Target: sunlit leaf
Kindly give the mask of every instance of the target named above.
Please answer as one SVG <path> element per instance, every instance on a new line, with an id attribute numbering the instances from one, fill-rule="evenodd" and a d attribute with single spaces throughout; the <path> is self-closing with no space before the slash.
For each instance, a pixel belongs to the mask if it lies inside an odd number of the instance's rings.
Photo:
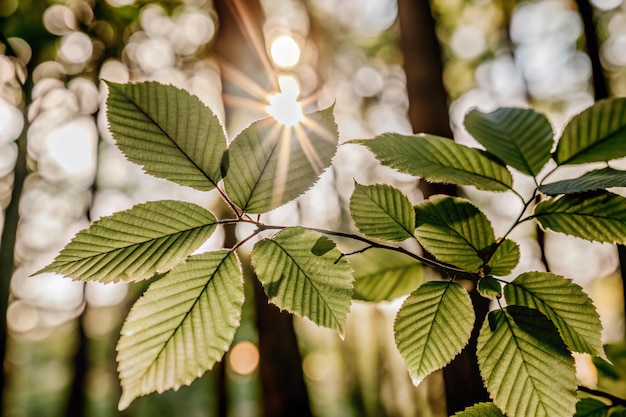
<path id="1" fill-rule="evenodd" d="M 176 87 L 163 85 L 155 82 L 145 82 L 134 84 L 119 84 L 108 81 L 109 93 L 107 101 L 107 114 L 110 130 L 118 146 L 129 160 L 142 166 L 147 173 L 183 185 L 206 191 L 214 188 L 221 178 L 220 164 L 226 147 L 226 136 L 218 118 L 196 97 Z"/>
<path id="2" fill-rule="evenodd" d="M 120 410 L 126 408 L 136 397 L 188 385 L 219 361 L 230 346 L 240 322 L 244 299 L 243 276 L 236 253 L 226 250 L 191 256 L 187 262 L 174 268 L 163 278 L 153 283 L 132 308 L 123 326 L 120 339 L 117 347 L 120 377 L 123 391 L 119 406 Z"/>
<path id="3" fill-rule="evenodd" d="M 612 98 L 597 102 L 586 110 L 572 118 L 565 128 L 561 137 L 554 155 L 555 160 L 559 165 L 572 164 L 579 164 L 591 162 L 608 161 L 626 156 L 626 98 Z"/>
<path id="4" fill-rule="evenodd" d="M 384 184 L 368 185 L 355 184 L 355 188 L 350 200 L 350 210 L 352 217 L 360 231 L 369 237 L 393 241 L 402 241 L 408 238 L 412 238 L 415 227 L 415 214 L 412 205 L 406 196 L 399 190 L 389 185 Z"/>
<path id="5" fill-rule="evenodd" d="M 338 249 L 327 250 L 322 254 L 313 252 L 313 248 L 320 245 L 320 240 L 325 245 L 335 245 L 329 239 L 316 232 L 297 227 L 291 227 L 283 230 L 271 238 L 258 241 L 252 252 L 252 262 L 259 279 L 263 283 L 265 291 L 270 301 L 281 308 L 311 320 L 316 324 L 343 332 L 345 320 L 351 304 L 353 283 L 352 271 L 348 262 Z"/>
<path id="6" fill-rule="evenodd" d="M 477 288 L 479 292 L 482 296 L 486 298 L 493 299 L 500 297 L 502 294 L 502 287 L 499 281 L 492 277 L 488 276 L 479 280 Z"/>
<path id="7" fill-rule="evenodd" d="M 263 213 L 280 206 L 298 197 L 314 185 L 324 171 L 329 166 L 337 148 L 338 135 L 333 114 L 333 106 L 327 109 L 307 114 L 305 120 L 296 126 L 288 127 L 278 123 L 274 118 L 268 118 L 255 122 L 241 132 L 230 145 L 223 162 L 225 190 L 230 199 L 243 210 L 249 213 Z"/>
<path id="8" fill-rule="evenodd" d="M 395 251 L 376 248 L 350 256 L 349 260 L 354 272 L 354 286 L 355 298 L 370 301 L 392 300 L 397 297 L 408 294 L 416 289 L 423 281 L 424 270 L 421 263 L 408 256 Z"/>
<path id="9" fill-rule="evenodd" d="M 488 263 L 489 267 L 489 274 L 496 276 L 503 276 L 507 275 L 518 265 L 520 258 L 520 252 L 519 245 L 515 242 L 506 238 L 500 244 Z"/>
<path id="10" fill-rule="evenodd" d="M 470 407 L 469 407 L 462 411 L 456 413 L 453 417 L 505 417 L 501 410 L 493 403 L 479 403 L 475 405 Z"/>
<path id="11" fill-rule="evenodd" d="M 585 353 L 598 356 L 604 356 L 604 351 L 601 339 L 602 327 L 599 316 L 592 301 L 582 288 L 571 280 L 555 274 L 544 272 L 528 272 L 520 275 L 504 287 L 504 293 L 507 303 L 519 305 L 539 310 L 556 326 L 564 342 L 571 351 Z"/>
<path id="12" fill-rule="evenodd" d="M 427 201 L 415 206 L 416 223 L 415 236 L 423 247 L 441 261 L 457 266 L 471 272 L 475 272 L 483 265 L 484 261 L 481 254 L 495 243 L 494 232 L 488 219 L 481 211 L 469 202 L 461 198 L 444 196 L 432 196 Z"/>
<path id="13" fill-rule="evenodd" d="M 359 144 L 368 148 L 381 163 L 404 173 L 421 177 L 429 181 L 443 183 L 474 186 L 479 189 L 493 191 L 505 191 L 512 188 L 512 178 L 510 173 L 505 167 L 490 159 L 478 150 L 456 143 L 452 140 L 431 135 L 406 136 L 394 133 L 386 133 L 369 140 L 354 140 L 347 143 Z"/>
<path id="14" fill-rule="evenodd" d="M 210 237 L 216 226 L 216 219 L 209 211 L 195 204 L 179 201 L 164 200 L 137 205 L 130 209 L 96 221 L 88 228 L 78 233 L 50 264 L 38 272 L 54 272 L 68 276 L 78 280 L 108 282 L 124 281 L 129 282 L 148 279 L 156 274 L 165 272 L 182 261 Z"/>
<path id="15" fill-rule="evenodd" d="M 490 312 L 482 327 L 478 340 L 477 354 L 480 371 L 487 388 L 496 405 L 510 417 L 571 417 L 575 411 L 577 385 L 573 358 L 562 342 L 554 325 L 538 311 L 518 306 L 508 306 L 503 309 Z"/>
<path id="16" fill-rule="evenodd" d="M 573 194 L 546 200 L 536 206 L 534 215 L 544 228 L 592 241 L 626 244 L 626 198 L 609 192 L 597 192 L 593 193 Z"/>
<path id="17" fill-rule="evenodd" d="M 610 406 L 596 399 L 592 398 L 583 398 L 576 404 L 576 412 L 575 417 L 607 417 Z"/>
<path id="18" fill-rule="evenodd" d="M 490 152 L 511 166 L 528 175 L 536 176 L 551 156 L 550 152 L 554 143 L 552 127 L 545 116 L 531 109 L 513 108 L 499 108 L 489 113 L 484 113 L 475 109 L 468 113 L 465 118 L 464 124 L 469 133 Z"/>
<path id="19" fill-rule="evenodd" d="M 626 172 L 607 167 L 602 169 L 590 171 L 578 178 L 560 181 L 544 185 L 540 187 L 540 191 L 545 194 L 555 196 L 561 194 L 574 194 L 606 189 L 613 187 L 626 187 Z"/>
<path id="20" fill-rule="evenodd" d="M 474 312 L 470 298 L 466 290 L 459 283 L 453 282 L 430 281 L 422 285 L 406 299 L 397 315 L 394 326 L 395 341 L 398 349 L 405 361 L 409 372 L 414 381 L 418 381 L 449 363 L 465 346 L 470 338 L 475 318 Z"/>

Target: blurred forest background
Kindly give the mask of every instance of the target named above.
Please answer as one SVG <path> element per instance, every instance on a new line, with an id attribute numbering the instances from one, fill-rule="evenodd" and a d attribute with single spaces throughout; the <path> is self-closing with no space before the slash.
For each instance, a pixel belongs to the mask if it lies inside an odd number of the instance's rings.
<path id="1" fill-rule="evenodd" d="M 530 106 L 547 113 L 557 133 L 569 117 L 605 96 L 626 96 L 626 7 L 622 0 L 430 0 L 55 0 L 0 0 L 0 224 L 4 224 L 0 249 L 0 390 L 0 413 L 6 417 L 47 416 L 326 416 L 442 416 L 458 407 L 463 395 L 485 395 L 462 381 L 472 373 L 464 367 L 434 374 L 417 387 L 413 386 L 393 342 L 392 321 L 401 301 L 372 304 L 355 302 L 346 327 L 346 339 L 270 307 L 255 280 L 248 280 L 248 300 L 241 327 L 225 360 L 187 388 L 137 399 L 124 413 L 116 410 L 120 393 L 114 351 L 123 317 L 146 285 L 80 283 L 52 274 L 31 276 L 89 222 L 144 201 L 172 198 L 190 201 L 222 211 L 217 194 L 199 192 L 147 176 L 122 157 L 106 128 L 104 79 L 117 82 L 155 80 L 184 88 L 198 96 L 220 117 L 231 137 L 253 120 L 267 116 L 268 105 L 285 96 L 298 97 L 306 109 L 322 108 L 334 103 L 341 141 L 372 137 L 383 132 L 429 132 L 478 147 L 461 125 L 464 114 L 475 106 L 487 111 L 499 106 Z M 332 167 L 312 190 L 298 200 L 268 214 L 269 223 L 302 224 L 334 229 L 351 229 L 345 207 L 355 180 L 364 184 L 386 181 L 403 190 L 416 203 L 432 193 L 454 192 L 468 196 L 492 216 L 497 235 L 507 229 L 519 209 L 519 201 L 507 193 L 492 197 L 474 190 L 437 189 L 378 165 L 366 150 L 340 148 Z M 626 268 L 626 259 L 614 245 L 596 244 L 532 228 L 517 228 L 513 237 L 522 247 L 522 259 L 512 276 L 523 270 L 549 270 L 575 279 L 594 299 L 604 324 L 604 341 L 615 345 L 609 352 L 624 352 L 624 293 L 620 270 Z M 619 396 L 626 397 L 626 373 L 604 382 L 589 357 L 578 357 L 578 376 L 587 386 L 599 385 Z M 231 244 L 240 231 L 223 229 L 208 241 L 204 249 Z M 518 187 L 530 179 L 516 176 Z"/>

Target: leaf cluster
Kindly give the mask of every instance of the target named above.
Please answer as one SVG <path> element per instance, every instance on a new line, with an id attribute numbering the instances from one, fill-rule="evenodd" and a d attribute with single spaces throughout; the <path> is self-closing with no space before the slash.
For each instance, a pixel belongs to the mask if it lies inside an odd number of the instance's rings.
<path id="1" fill-rule="evenodd" d="M 606 189 L 626 185 L 626 172 L 607 167 L 568 180 L 543 184 L 560 166 L 608 161 L 626 156 L 626 99 L 604 100 L 571 119 L 556 145 L 551 125 L 543 115 L 530 109 L 502 108 L 487 114 L 474 109 L 465 118 L 465 127 L 485 149 L 472 148 L 432 135 L 409 136 L 389 133 L 367 140 L 353 140 L 348 143 L 367 147 L 382 164 L 429 181 L 451 183 L 496 192 L 512 192 L 523 201 L 523 210 L 506 235 L 497 237 L 487 216 L 467 199 L 438 195 L 414 206 L 401 191 L 388 184 L 356 184 L 350 199 L 350 214 L 359 233 L 264 224 L 261 215 L 298 197 L 311 188 L 331 163 L 337 148 L 337 133 L 332 108 L 310 113 L 299 125 L 286 127 L 269 118 L 252 123 L 229 143 L 218 119 L 199 99 L 175 87 L 149 82 L 134 84 L 109 84 L 107 107 L 110 130 L 123 153 L 149 174 L 204 191 L 216 190 L 233 213 L 221 220 L 204 207 L 180 201 L 151 201 L 98 220 L 75 237 L 43 271 L 60 273 L 81 281 L 132 282 L 160 276 L 137 301 L 125 321 L 117 349 L 123 395 L 119 405 L 122 410 L 139 396 L 187 385 L 218 362 L 230 346 L 240 322 L 244 299 L 242 266 L 237 250 L 241 243 L 265 231 L 277 232 L 256 242 L 251 252 L 251 264 L 270 301 L 281 308 L 341 333 L 353 299 L 380 301 L 408 295 L 397 315 L 394 327 L 395 342 L 413 379 L 418 381 L 450 362 L 468 343 L 476 318 L 463 280 L 474 281 L 483 297 L 507 301 L 482 322 L 477 353 L 480 371 L 494 403 L 477 405 L 456 415 L 569 416 L 576 414 L 577 390 L 572 351 L 604 357 L 599 316 L 588 295 L 568 278 L 545 272 L 526 271 L 511 280 L 507 279 L 519 262 L 520 248 L 507 234 L 522 222 L 535 221 L 547 229 L 590 240 L 626 244 L 626 199 Z M 197 253 L 197 249 L 223 224 L 251 223 L 255 230 L 233 248 Z M 537 187 L 531 196 L 524 197 L 513 188 L 512 168 L 533 178 Z M 352 252 L 340 250 L 333 237 L 347 238 L 362 246 Z M 415 239 L 431 257 L 404 249 L 402 241 Z M 424 282 L 424 266 L 437 268 L 445 279 Z"/>

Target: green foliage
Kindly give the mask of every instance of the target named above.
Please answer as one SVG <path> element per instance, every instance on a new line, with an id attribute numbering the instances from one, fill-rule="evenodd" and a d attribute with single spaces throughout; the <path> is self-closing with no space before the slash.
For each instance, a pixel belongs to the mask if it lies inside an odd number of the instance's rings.
<path id="1" fill-rule="evenodd" d="M 577 403 L 576 408 L 576 417 L 607 417 L 609 410 L 610 406 L 608 406 L 603 402 L 593 398 L 583 398 Z"/>
<path id="2" fill-rule="evenodd" d="M 554 142 L 552 128 L 549 122 L 545 116 L 531 109 L 509 108 L 499 108 L 489 113 L 484 113 L 477 110 L 472 110 L 466 115 L 464 124 L 469 133 L 490 152 L 512 167 L 528 175 L 537 176 L 542 168 L 550 158 L 550 152 Z"/>
<path id="3" fill-rule="evenodd" d="M 583 292 L 582 288 L 570 280 L 556 274 L 541 272 L 528 272 L 520 275 L 509 284 L 504 287 L 504 295 L 508 304 L 513 304 L 535 309 L 546 315 L 556 327 L 568 348 L 572 351 L 603 357 L 604 353 L 601 337 L 602 329 L 598 314 L 590 298 Z"/>
<path id="4" fill-rule="evenodd" d="M 108 82 L 109 94 L 107 101 L 107 115 L 111 131 L 118 147 L 129 160 L 142 166 L 147 173 L 183 185 L 206 191 L 213 189 L 221 179 L 221 160 L 226 147 L 226 136 L 218 118 L 197 97 L 171 86 L 164 86 L 155 82 L 149 82 L 134 84 L 119 84 Z"/>
<path id="5" fill-rule="evenodd" d="M 498 310 L 490 312 L 482 327 L 478 340 L 477 354 L 480 371 L 487 388 L 495 403 L 508 417 L 531 416 L 542 417 L 569 416 L 574 415 L 576 400 L 576 382 L 574 360 L 561 340 L 555 326 L 537 310 L 518 306 L 509 306 Z"/>
<path id="6" fill-rule="evenodd" d="M 512 178 L 510 172 L 504 167 L 476 149 L 470 148 L 456 143 L 448 139 L 430 135 L 405 136 L 398 134 L 387 133 L 370 140 L 354 140 L 347 143 L 364 145 L 374 154 L 381 163 L 404 173 L 421 177 L 429 181 L 474 186 L 479 189 L 493 191 L 506 191 L 512 187 Z"/>
<path id="7" fill-rule="evenodd" d="M 164 277 L 152 284 L 132 308 L 121 331 L 121 337 L 117 346 L 118 352 L 119 371 L 123 392 L 119 405 L 120 409 L 124 409 L 138 396 L 191 384 L 193 380 L 212 368 L 228 349 L 239 326 L 244 299 L 243 275 L 236 253 L 226 250 L 191 256 L 187 261 L 174 268 Z"/>
<path id="8" fill-rule="evenodd" d="M 293 200 L 311 187 L 330 164 L 337 147 L 337 131 L 333 116 L 333 107 L 307 115 L 308 124 L 291 128 L 277 124 L 271 117 L 255 122 L 241 132 L 231 143 L 225 156 L 222 167 L 224 174 L 224 186 L 230 200 L 244 212 L 253 213 L 264 213 Z"/>
<path id="9" fill-rule="evenodd" d="M 543 115 L 528 109 L 504 108 L 490 113 L 470 112 L 464 123 L 486 151 L 460 145 L 451 140 L 430 135 L 409 136 L 387 133 L 370 140 L 348 141 L 368 148 L 383 165 L 429 180 L 497 192 L 509 191 L 520 199 L 523 209 L 503 237 L 496 238 L 488 216 L 472 203 L 460 197 L 434 196 L 412 208 L 407 196 L 389 184 L 356 184 L 350 200 L 350 215 L 360 233 L 264 224 L 262 214 L 297 198 L 316 183 L 336 153 L 337 133 L 332 108 L 311 113 L 298 125 L 286 127 L 269 118 L 251 124 L 228 145 L 220 121 L 195 97 L 174 87 L 150 82 L 135 84 L 109 84 L 107 108 L 111 132 L 124 155 L 152 175 L 204 191 L 215 190 L 233 212 L 220 219 L 196 204 L 174 201 L 148 202 L 102 219 L 77 234 L 52 263 L 38 272 L 56 272 L 82 281 L 134 281 L 156 278 L 128 314 L 117 349 L 123 395 L 119 406 L 124 409 L 138 396 L 185 386 L 214 366 L 229 348 L 239 324 L 244 299 L 242 270 L 237 254 L 242 244 L 271 229 L 277 233 L 256 242 L 250 255 L 251 264 L 272 304 L 342 333 L 353 298 L 371 301 L 390 300 L 410 293 L 396 316 L 393 335 L 411 376 L 418 381 L 449 363 L 467 344 L 476 321 L 470 297 L 461 281 L 471 281 L 483 297 L 500 300 L 503 294 L 508 305 L 492 311 L 480 326 L 477 359 L 484 382 L 494 402 L 471 406 L 456 416 L 527 416 L 620 415 L 621 405 L 601 409 L 596 399 L 583 399 L 576 410 L 576 382 L 572 351 L 593 354 L 601 374 L 621 375 L 603 360 L 600 319 L 589 297 L 572 280 L 549 273 L 524 271 L 515 279 L 503 279 L 519 264 L 520 246 L 507 236 L 522 222 L 536 221 L 544 228 L 589 240 L 626 244 L 626 199 L 605 189 L 626 184 L 624 172 L 606 167 L 572 179 L 543 185 L 544 180 L 561 166 L 626 157 L 625 99 L 604 100 L 573 118 L 566 128 L 553 155 L 552 127 Z M 192 255 L 220 224 L 247 223 L 255 228 L 232 248 Z M 527 198 L 512 187 L 511 167 L 533 177 L 537 189 Z M 425 282 L 424 265 L 438 269 L 445 279 Z M 409 239 L 435 258 L 399 246 Z M 539 177 L 550 157 L 557 163 L 553 170 Z"/>
<path id="10" fill-rule="evenodd" d="M 403 195 L 401 191 L 389 185 L 381 184 L 366 186 L 355 184 L 355 188 L 350 200 L 350 212 L 357 226 L 362 233 L 370 237 L 393 241 L 402 241 L 412 237 L 415 229 L 415 217 L 413 213 L 413 208 L 407 197 Z"/>
<path id="11" fill-rule="evenodd" d="M 581 113 L 573 117 L 564 130 L 558 143 L 554 158 L 559 165 L 609 161 L 626 156 L 626 148 L 623 144 L 626 140 L 626 98 L 615 98 L 600 101 Z"/>
<path id="12" fill-rule="evenodd" d="M 422 264 L 404 254 L 379 248 L 375 248 L 363 253 L 359 253 L 350 257 L 350 263 L 354 271 L 354 298 L 369 301 L 377 301 L 390 300 L 410 293 L 423 283 L 424 275 Z"/>
<path id="13" fill-rule="evenodd" d="M 52 263 L 38 272 L 56 272 L 83 281 L 117 282 L 121 280 L 130 282 L 148 279 L 157 274 L 165 272 L 182 261 L 202 244 L 214 232 L 216 225 L 216 218 L 210 212 L 194 204 L 178 201 L 157 201 L 138 205 L 132 208 L 101 219 L 92 224 L 89 228 L 78 233 L 74 238 L 60 253 Z"/>
<path id="14" fill-rule="evenodd" d="M 421 245 L 438 259 L 444 262 L 449 263 L 471 272 L 477 272 L 486 262 L 484 255 L 495 243 L 495 237 L 491 224 L 484 213 L 466 200 L 457 197 L 433 196 L 423 203 L 415 207 L 416 226 L 415 235 Z"/>
<path id="15" fill-rule="evenodd" d="M 467 343 L 471 334 L 475 318 L 474 312 L 469 295 L 460 284 L 451 281 L 445 282 L 431 281 L 422 285 L 406 299 L 397 315 L 394 327 L 394 335 L 397 346 L 407 365 L 409 373 L 415 381 L 420 381 L 432 372 L 441 368 L 451 361 L 463 348 Z"/>
<path id="16" fill-rule="evenodd" d="M 573 194 L 564 195 L 554 199 L 549 199 L 537 205 L 535 215 L 543 227 L 591 241 L 626 244 L 626 198 L 606 191 L 598 191 L 593 193 Z"/>
<path id="17" fill-rule="evenodd" d="M 455 414 L 454 413 L 454 417 L 504 417 L 504 415 L 498 407 L 493 403 L 480 403 L 473 406 L 469 407 L 462 411 Z"/>
<path id="18" fill-rule="evenodd" d="M 591 191 L 596 191 L 614 187 L 626 187 L 626 172 L 607 167 L 602 169 L 590 171 L 580 177 L 568 180 L 559 181 L 554 183 L 546 184 L 540 187 L 540 191 L 545 194 L 552 196 L 556 196 L 560 194 L 574 194 L 585 193 Z"/>
<path id="19" fill-rule="evenodd" d="M 284 229 L 271 238 L 262 240 L 256 244 L 252 252 L 252 263 L 270 301 L 281 308 L 310 319 L 317 324 L 343 332 L 344 323 L 350 307 L 353 280 L 350 266 L 332 241 L 316 232 L 297 227 Z"/>

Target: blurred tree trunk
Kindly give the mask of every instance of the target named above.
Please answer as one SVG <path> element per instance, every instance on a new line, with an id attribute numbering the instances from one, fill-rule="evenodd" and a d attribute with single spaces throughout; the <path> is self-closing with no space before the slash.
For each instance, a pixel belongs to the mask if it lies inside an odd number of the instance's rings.
<path id="1" fill-rule="evenodd" d="M 6 370 L 6 356 L 8 335 L 7 320 L 7 311 L 9 303 L 10 289 L 10 283 L 15 265 L 14 253 L 19 219 L 19 203 L 25 179 L 27 175 L 26 152 L 26 132 L 28 127 L 25 125 L 20 136 L 17 141 L 18 149 L 18 154 L 14 172 L 13 187 L 10 202 L 4 214 L 4 223 L 0 240 L 0 415 L 2 415 L 5 408 L 4 395 L 7 381 Z M 0 33 L 0 41 L 6 48 L 6 55 L 16 56 L 3 33 Z M 28 92 L 24 88 L 24 97 L 28 97 Z"/>
<path id="2" fill-rule="evenodd" d="M 293 327 L 292 316 L 269 303 L 262 287 L 258 280 L 254 279 L 255 291 L 255 298 L 259 343 L 260 363 L 259 367 L 262 397 L 263 416 L 268 417 L 298 416 L 307 417 L 312 415 L 302 369 L 302 361 Z M 267 62 L 262 32 L 258 26 L 265 20 L 259 0 L 216 0 L 214 5 L 219 17 L 220 25 L 214 48 L 218 59 L 224 61 L 266 90 L 270 84 L 271 74 L 267 74 L 265 70 Z M 222 77 L 224 94 L 232 94 L 241 93 L 241 88 L 231 80 Z M 227 107 L 226 118 L 231 114 Z"/>
<path id="3" fill-rule="evenodd" d="M 404 57 L 404 68 L 407 78 L 407 87 L 409 98 L 409 116 L 414 132 L 419 133 L 423 132 L 451 138 L 452 134 L 449 117 L 448 98 L 443 82 L 443 67 L 440 46 L 436 36 L 435 23 L 428 0 L 398 0 L 398 14 L 400 23 L 401 45 Z M 480 375 L 476 358 L 476 341 L 479 328 L 488 311 L 489 301 L 480 296 L 474 288 L 470 294 L 476 314 L 476 324 L 468 345 L 443 371 L 446 394 L 447 411 L 450 415 L 480 401 L 489 401 L 489 397 Z M 428 184 L 422 181 L 420 187 L 426 197 L 435 194 L 455 195 L 454 187 L 437 184 Z"/>
<path id="4" fill-rule="evenodd" d="M 604 99 L 610 96 L 609 90 L 602 66 L 600 56 L 600 47 L 594 19 L 593 14 L 593 8 L 588 0 L 576 0 L 579 12 L 583 22 L 586 51 L 590 59 L 592 66 L 592 82 L 594 90 L 594 98 L 596 101 Z M 626 300 L 626 246 L 617 244 L 619 261 L 619 265 L 622 281 L 623 299 Z M 625 300 L 623 313 L 626 317 L 626 302 Z"/>

